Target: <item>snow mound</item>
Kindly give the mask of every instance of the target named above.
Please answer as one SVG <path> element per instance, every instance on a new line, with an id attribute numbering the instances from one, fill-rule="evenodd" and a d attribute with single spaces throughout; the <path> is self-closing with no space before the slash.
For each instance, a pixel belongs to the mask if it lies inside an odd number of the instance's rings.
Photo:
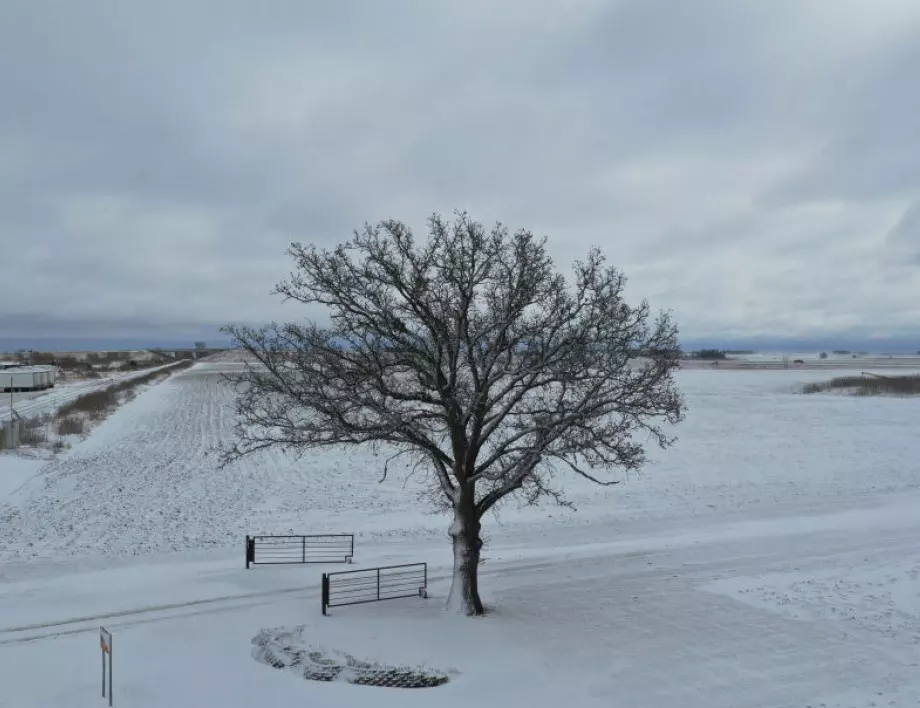
<path id="1" fill-rule="evenodd" d="M 356 685 L 374 686 L 394 688 L 424 688 L 440 686 L 449 682 L 447 673 L 420 667 L 393 667 L 360 660 L 345 652 L 320 648 L 306 643 L 304 637 L 305 625 L 289 629 L 282 627 L 262 630 L 253 640 L 253 659 L 277 669 L 290 670 L 309 680 L 328 682 L 341 681 Z"/>
<path id="2" fill-rule="evenodd" d="M 779 613 L 791 619 L 812 622 L 828 620 L 867 630 L 891 639 L 900 639 L 913 644 L 920 644 L 920 556 L 912 555 L 898 562 L 876 563 L 823 571 L 776 573 L 756 578 L 736 578 L 718 581 L 710 587 L 713 591 L 725 594 L 751 605 Z M 900 553 L 910 553 L 900 548 Z"/>

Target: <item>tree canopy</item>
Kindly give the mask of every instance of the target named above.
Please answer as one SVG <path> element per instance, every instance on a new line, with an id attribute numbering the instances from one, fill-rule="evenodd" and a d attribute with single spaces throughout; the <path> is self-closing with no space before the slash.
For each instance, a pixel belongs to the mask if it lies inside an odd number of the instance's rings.
<path id="1" fill-rule="evenodd" d="M 436 501 L 456 514 L 450 533 L 457 553 L 475 553 L 474 566 L 478 563 L 480 517 L 502 500 L 512 494 L 532 504 L 545 497 L 567 504 L 559 473 L 564 470 L 602 485 L 618 482 L 608 471 L 639 468 L 646 459 L 639 432 L 662 448 L 674 441 L 665 428 L 683 418 L 683 402 L 672 375 L 680 359 L 676 326 L 666 312 L 653 317 L 646 301 L 631 307 L 624 299 L 625 277 L 595 249 L 574 264 L 571 282 L 556 270 L 544 240 L 523 229 L 512 233 L 500 224 L 488 230 L 463 212 L 451 222 L 435 214 L 428 221 L 428 239 L 418 242 L 406 224 L 390 219 L 356 232 L 350 241 L 330 250 L 294 242 L 289 251 L 295 266 L 289 278 L 278 285 L 277 293 L 292 301 L 327 308 L 329 324 L 288 322 L 257 329 L 233 326 L 226 329 L 250 356 L 237 401 L 239 441 L 225 453 L 226 462 L 272 445 L 297 450 L 366 443 L 407 458 L 429 472 Z M 477 590 L 470 606 L 468 582 L 463 594 L 468 612 L 482 612 Z"/>

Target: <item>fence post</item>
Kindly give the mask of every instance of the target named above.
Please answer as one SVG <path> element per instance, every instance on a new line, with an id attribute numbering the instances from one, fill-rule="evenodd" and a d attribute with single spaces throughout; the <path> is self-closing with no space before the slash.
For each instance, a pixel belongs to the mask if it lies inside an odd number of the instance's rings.
<path id="1" fill-rule="evenodd" d="M 100 636 L 99 634 L 102 662 L 102 698 L 108 697 L 108 703 L 110 707 L 113 705 L 113 638 L 111 633 L 104 629 L 104 627 L 100 627 Z M 108 673 L 106 670 L 106 658 L 108 658 Z M 108 679 L 108 696 L 106 690 L 107 677 Z"/>
<path id="2" fill-rule="evenodd" d="M 302 563 L 306 563 L 306 536 L 302 536 Z"/>
<path id="3" fill-rule="evenodd" d="M 245 545 L 245 568 L 249 570 L 251 558 L 250 547 L 250 536 L 246 534 Z"/>
<path id="4" fill-rule="evenodd" d="M 378 567 L 376 572 L 377 580 L 377 599 L 379 602 L 380 598 L 380 570 Z"/>
<path id="5" fill-rule="evenodd" d="M 109 660 L 109 686 L 108 699 L 110 708 L 113 704 L 113 638 L 110 633 L 109 644 L 109 654 L 108 652 Z"/>
<path id="6" fill-rule="evenodd" d="M 327 607 L 329 603 L 329 579 L 327 574 L 323 572 L 322 577 L 322 612 L 323 616 L 327 616 Z"/>

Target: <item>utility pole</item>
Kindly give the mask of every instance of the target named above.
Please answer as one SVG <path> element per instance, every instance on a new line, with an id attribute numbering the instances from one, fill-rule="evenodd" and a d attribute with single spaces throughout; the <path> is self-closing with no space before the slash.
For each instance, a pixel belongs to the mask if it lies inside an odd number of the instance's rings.
<path id="1" fill-rule="evenodd" d="M 11 372 L 10 377 L 10 412 L 8 433 L 9 437 L 8 444 L 10 449 L 14 449 L 14 412 L 13 408 L 14 396 L 13 388 L 14 376 Z"/>

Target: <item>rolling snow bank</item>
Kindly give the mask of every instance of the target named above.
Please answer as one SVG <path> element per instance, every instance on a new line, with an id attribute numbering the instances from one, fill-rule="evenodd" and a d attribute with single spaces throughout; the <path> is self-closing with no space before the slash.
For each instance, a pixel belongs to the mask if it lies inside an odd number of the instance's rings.
<path id="1" fill-rule="evenodd" d="M 219 470 L 216 446 L 232 439 L 233 392 L 219 374 L 234 364 L 200 364 L 142 393 L 101 424 L 88 439 L 45 466 L 30 482 L 0 505 L 0 561 L 145 554 L 213 548 L 238 549 L 246 533 L 356 532 L 360 538 L 443 538 L 448 521 L 428 512 L 425 480 L 397 471 L 381 484 L 383 460 L 360 448 L 295 456 L 267 450 Z M 678 376 L 689 403 L 688 419 L 677 430 L 681 440 L 670 450 L 649 449 L 651 464 L 616 487 L 599 488 L 572 476 L 564 484 L 580 512 L 574 513 L 552 506 L 525 510 L 508 503 L 485 526 L 486 536 L 500 536 L 504 530 L 549 520 L 554 525 L 588 526 L 598 520 L 621 522 L 743 512 L 753 509 L 798 509 L 835 500 L 844 505 L 868 495 L 916 488 L 920 482 L 916 461 L 920 456 L 920 440 L 914 432 L 920 411 L 919 399 L 875 399 L 797 394 L 803 382 L 828 375 L 811 372 L 738 372 L 684 371 Z"/>

